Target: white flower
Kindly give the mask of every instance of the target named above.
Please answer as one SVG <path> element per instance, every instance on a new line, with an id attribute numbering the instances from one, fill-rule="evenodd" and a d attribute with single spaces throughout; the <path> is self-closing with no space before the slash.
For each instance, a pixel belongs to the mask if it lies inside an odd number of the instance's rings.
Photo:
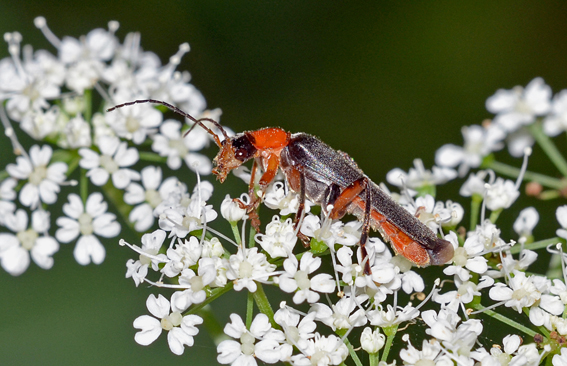
<path id="1" fill-rule="evenodd" d="M 411 294 L 415 292 L 422 292 L 425 288 L 424 279 L 414 271 L 408 271 L 401 274 L 402 285 L 401 286 L 402 290 L 408 294 Z"/>
<path id="2" fill-rule="evenodd" d="M 104 64 L 97 60 L 81 60 L 69 66 L 66 75 L 66 80 L 65 80 L 67 87 L 82 96 L 86 89 L 91 89 L 97 83 L 104 68 Z"/>
<path id="3" fill-rule="evenodd" d="M 332 220 L 325 218 L 322 223 L 320 218 L 312 214 L 307 214 L 304 218 L 300 231 L 306 236 L 314 238 L 319 241 L 324 242 L 329 248 L 333 248 L 336 243 L 344 245 L 356 245 L 359 241 L 361 232 L 360 230 L 362 223 L 358 221 L 353 221 L 345 224 L 340 220 L 332 223 Z"/>
<path id="4" fill-rule="evenodd" d="M 459 176 L 463 177 L 470 169 L 479 167 L 482 162 L 483 158 L 492 152 L 500 150 L 503 146 L 503 141 L 506 135 L 503 129 L 495 124 L 484 126 L 475 125 L 469 126 L 465 126 L 461 129 L 465 142 L 463 147 L 458 146 L 451 144 L 446 144 L 436 151 L 435 162 L 438 166 L 452 168 L 458 166 Z"/>
<path id="5" fill-rule="evenodd" d="M 397 310 L 390 305 L 387 305 L 387 310 L 383 310 L 382 304 L 378 305 L 377 309 L 368 311 L 367 315 L 371 325 L 378 326 L 382 328 L 391 326 L 396 325 L 401 323 L 412 319 L 416 317 L 420 314 L 418 310 L 409 303 L 404 307 L 399 307 L 399 305 Z"/>
<path id="6" fill-rule="evenodd" d="M 444 205 L 442 201 L 437 201 L 433 210 L 433 214 L 436 219 L 436 221 L 440 223 L 442 227 L 456 227 L 461 221 L 464 215 L 464 209 L 459 203 L 448 200 Z"/>
<path id="7" fill-rule="evenodd" d="M 59 243 L 53 238 L 47 235 L 49 228 L 49 213 L 41 210 L 34 211 L 32 214 L 32 225 L 28 229 L 28 217 L 25 211 L 21 209 L 4 218 L 6 227 L 15 233 L 0 233 L 0 262 L 3 268 L 9 273 L 14 276 L 20 275 L 28 268 L 30 261 L 30 256 L 37 265 L 44 269 L 50 269 L 53 265 L 53 260 L 52 255 L 59 250 Z"/>
<path id="8" fill-rule="evenodd" d="M 318 366 L 339 365 L 345 360 L 348 354 L 348 349 L 341 339 L 334 335 L 322 336 L 318 333 L 315 333 L 315 338 L 307 340 L 307 347 L 303 350 L 301 354 L 292 356 L 291 359 L 291 363 L 295 365 L 309 365 Z"/>
<path id="9" fill-rule="evenodd" d="M 433 298 L 434 301 L 445 306 L 457 312 L 463 304 L 469 304 L 474 298 L 474 296 L 481 296 L 480 290 L 491 287 L 494 283 L 494 279 L 488 276 L 482 276 L 478 282 L 478 284 L 470 281 L 462 281 L 459 276 L 455 276 L 455 284 L 456 290 L 451 291 L 441 294 L 435 294 Z"/>
<path id="10" fill-rule="evenodd" d="M 465 182 L 461 187 L 459 194 L 464 197 L 470 197 L 475 194 L 483 196 L 485 189 L 485 180 L 488 174 L 487 171 L 481 170 L 475 173 L 471 173 Z"/>
<path id="11" fill-rule="evenodd" d="M 513 226 L 514 230 L 517 234 L 521 236 L 520 242 L 524 241 L 533 234 L 532 232 L 539 220 L 539 215 L 537 211 L 534 207 L 527 207 L 521 211 Z"/>
<path id="12" fill-rule="evenodd" d="M 462 247 L 458 247 L 458 240 L 455 232 L 451 232 L 444 238 L 456 246 L 454 255 L 452 261 L 452 265 L 446 267 L 443 271 L 447 276 L 455 275 L 459 277 L 461 281 L 466 281 L 470 279 L 470 271 L 480 274 L 484 274 L 488 270 L 487 259 L 480 255 L 485 251 L 485 247 L 482 241 L 483 237 L 480 236 L 478 231 L 468 237 Z"/>
<path id="13" fill-rule="evenodd" d="M 229 197 L 231 196 L 227 194 L 225 198 L 221 204 L 221 214 L 225 220 L 230 221 L 228 222 L 234 223 L 239 221 L 243 219 L 246 214 L 246 208 L 241 208 L 239 203 Z"/>
<path id="14" fill-rule="evenodd" d="M 12 201 L 16 198 L 16 193 L 13 188 L 17 185 L 17 181 L 12 178 L 5 178 L 0 184 L 0 225 L 4 225 L 6 217 L 14 212 L 17 206 Z"/>
<path id="15" fill-rule="evenodd" d="M 239 291 L 246 287 L 251 292 L 255 292 L 257 288 L 256 282 L 267 282 L 268 278 L 272 275 L 276 267 L 275 265 L 269 263 L 266 257 L 263 253 L 259 253 L 257 247 L 249 248 L 242 248 L 241 246 L 236 254 L 230 256 L 226 274 L 227 278 L 234 281 L 234 290 Z"/>
<path id="16" fill-rule="evenodd" d="M 426 194 L 428 195 L 417 197 L 414 203 L 402 206 L 407 209 L 411 214 L 416 216 L 419 220 L 427 226 L 434 232 L 438 231 L 442 223 L 450 221 L 452 217 L 452 214 L 450 210 L 445 210 L 443 206 L 436 205 L 435 200 L 432 195 Z"/>
<path id="17" fill-rule="evenodd" d="M 499 248 L 505 246 L 506 244 L 500 237 L 501 232 L 499 228 L 489 220 L 487 219 L 475 228 L 475 232 L 467 232 L 467 242 L 470 238 L 470 242 L 467 246 L 467 252 L 474 253 L 479 253 L 484 250 L 489 251 L 499 250 Z"/>
<path id="18" fill-rule="evenodd" d="M 321 266 L 321 258 L 312 256 L 314 255 L 308 251 L 303 254 L 299 263 L 293 254 L 284 261 L 283 266 L 286 272 L 278 278 L 279 287 L 286 293 L 296 292 L 293 298 L 294 304 L 299 304 L 304 302 L 313 303 L 319 301 L 320 295 L 316 292 L 331 293 L 335 290 L 335 283 L 331 275 L 324 273 L 319 274 L 310 279 L 309 276 Z"/>
<path id="19" fill-rule="evenodd" d="M 58 128 L 57 123 L 59 115 L 59 111 L 57 107 L 52 107 L 46 111 L 40 110 L 25 114 L 21 119 L 20 123 L 20 127 L 25 131 L 33 138 L 37 140 L 41 140 L 47 136 L 56 132 Z"/>
<path id="20" fill-rule="evenodd" d="M 146 140 L 147 135 L 152 135 L 157 132 L 157 128 L 161 123 L 163 118 L 162 114 L 150 104 L 136 104 L 126 108 L 122 108 L 118 110 L 105 114 L 107 124 L 112 127 L 118 136 L 129 140 L 138 145 Z"/>
<path id="21" fill-rule="evenodd" d="M 19 122 L 25 117 L 41 111 L 49 106 L 47 100 L 56 98 L 60 96 L 60 87 L 63 81 L 65 71 L 63 66 L 54 56 L 43 50 L 38 51 L 32 56 L 31 52 L 26 51 L 24 60 L 20 60 L 20 49 L 21 35 L 15 31 L 14 33 L 5 33 L 4 37 L 9 45 L 8 49 L 12 57 L 0 60 L 0 100 L 7 100 L 6 109 L 10 118 Z M 33 51 L 30 47 L 27 51 Z"/>
<path id="22" fill-rule="evenodd" d="M 198 304 L 203 302 L 207 296 L 205 291 L 205 287 L 211 284 L 215 280 L 217 273 L 214 259 L 210 258 L 201 258 L 198 263 L 198 273 L 196 273 L 191 269 L 187 268 L 182 271 L 179 277 L 179 285 L 187 288 L 186 290 L 175 292 L 172 296 L 171 303 L 180 311 L 185 311 L 192 304 Z"/>
<path id="23" fill-rule="evenodd" d="M 159 270 L 158 263 L 167 262 L 167 257 L 163 254 L 159 253 L 167 234 L 162 230 L 157 230 L 152 233 L 144 234 L 141 239 L 142 247 L 133 246 L 133 249 L 140 253 L 139 260 L 135 261 L 132 259 L 128 260 L 127 265 L 128 270 L 125 277 L 128 278 L 132 277 L 136 286 L 143 282 L 148 272 L 148 268 L 150 267 L 155 271 Z M 160 261 L 156 259 L 160 257 Z"/>
<path id="24" fill-rule="evenodd" d="M 425 332 L 443 343 L 444 348 L 452 351 L 453 354 L 463 354 L 468 356 L 478 337 L 482 333 L 483 327 L 481 321 L 477 319 L 469 319 L 459 324 L 461 320 L 455 311 L 448 308 L 443 308 L 437 313 L 433 310 L 424 311 L 421 315 L 424 321 L 429 327 Z"/>
<path id="25" fill-rule="evenodd" d="M 172 169 L 180 169 L 182 158 L 189 168 L 202 174 L 210 174 L 212 170 L 212 164 L 209 158 L 203 155 L 193 152 L 201 150 L 208 144 L 208 133 L 199 127 L 194 128 L 190 135 L 184 137 L 181 131 L 181 122 L 174 120 L 166 120 L 159 128 L 160 133 L 153 136 L 153 140 L 152 149 L 162 156 L 167 157 L 167 165 Z"/>
<path id="26" fill-rule="evenodd" d="M 490 289 L 489 294 L 490 298 L 496 301 L 502 301 L 506 307 L 510 307 L 521 313 L 523 307 L 530 307 L 537 301 L 541 299 L 541 293 L 534 283 L 534 276 L 526 277 L 525 272 L 515 271 L 513 272 L 514 276 L 509 281 L 509 285 L 502 283 L 497 283 Z"/>
<path id="27" fill-rule="evenodd" d="M 363 268 L 357 263 L 353 263 L 352 258 L 354 253 L 351 248 L 344 246 L 337 251 L 336 256 L 340 264 L 335 265 L 335 269 L 340 273 L 342 273 L 342 281 L 349 285 L 354 284 L 355 279 L 363 275 Z"/>
<path id="28" fill-rule="evenodd" d="M 107 203 L 103 201 L 103 195 L 98 192 L 93 192 L 87 199 L 85 207 L 79 195 L 73 194 L 68 195 L 69 203 L 63 204 L 63 212 L 69 217 L 60 217 L 55 221 L 60 227 L 56 232 L 56 239 L 63 243 L 68 243 L 72 241 L 80 235 L 74 250 L 74 256 L 79 264 L 86 265 L 92 262 L 96 264 L 102 263 L 105 257 L 105 249 L 96 236 L 108 238 L 114 237 L 120 233 L 120 224 L 115 221 L 116 217 L 113 213 L 106 213 L 107 207 Z"/>
<path id="29" fill-rule="evenodd" d="M 362 333 L 360 341 L 362 349 L 369 353 L 377 353 L 384 346 L 385 342 L 385 336 L 380 333 L 380 329 L 376 328 L 374 331 L 369 327 L 365 327 Z"/>
<path id="30" fill-rule="evenodd" d="M 534 138 L 532 134 L 525 128 L 521 128 L 509 134 L 506 141 L 510 155 L 514 157 L 522 157 L 526 148 L 530 148 L 534 143 Z"/>
<path id="31" fill-rule="evenodd" d="M 256 315 L 248 330 L 240 317 L 236 314 L 230 314 L 231 323 L 226 324 L 224 331 L 227 335 L 240 341 L 228 340 L 222 341 L 217 347 L 218 356 L 217 361 L 222 364 L 231 364 L 235 366 L 241 366 L 245 365 L 250 366 L 257 365 L 256 357 L 266 363 L 272 364 L 290 357 L 292 352 L 292 346 L 288 344 L 284 343 L 285 337 L 281 331 L 273 329 L 270 324 L 268 318 L 265 314 L 261 313 Z"/>
<path id="32" fill-rule="evenodd" d="M 154 210 L 166 199 L 171 191 L 178 183 L 177 177 L 170 177 L 162 182 L 162 173 L 161 168 L 153 166 L 148 166 L 141 170 L 141 181 L 142 185 L 132 182 L 127 186 L 124 195 L 124 202 L 131 205 L 136 205 L 129 214 L 129 221 L 135 223 L 135 229 L 140 232 L 146 231 L 154 224 L 155 220 Z"/>
<path id="33" fill-rule="evenodd" d="M 427 340 L 423 340 L 422 346 L 422 350 L 418 351 L 413 345 L 409 344 L 407 349 L 402 349 L 400 352 L 400 357 L 403 361 L 405 365 L 414 365 L 429 364 L 439 366 L 453 366 L 453 361 L 448 356 L 441 352 L 440 344 L 436 342 L 429 343 Z"/>
<path id="34" fill-rule="evenodd" d="M 563 90 L 557 94 L 556 94 L 552 102 L 551 112 L 545 119 L 543 125 L 544 132 L 549 136 L 553 137 L 558 135 L 562 132 L 567 130 L 567 90 Z"/>
<path id="35" fill-rule="evenodd" d="M 266 191 L 264 199 L 264 203 L 268 208 L 280 210 L 280 216 L 286 216 L 297 212 L 299 205 L 298 195 L 294 192 L 290 190 L 286 192 L 284 183 L 278 181 L 270 185 Z M 304 208 L 306 213 L 309 212 L 310 205 L 306 201 Z"/>
<path id="36" fill-rule="evenodd" d="M 546 114 L 550 109 L 551 88 L 544 82 L 542 78 L 535 78 L 524 88 L 518 86 L 510 90 L 499 89 L 494 95 L 487 99 L 486 106 L 488 111 L 497 114 L 494 120 L 495 123 L 501 126 L 508 132 L 513 132 L 523 125 L 527 125 L 535 121 L 535 117 Z"/>
<path id="37" fill-rule="evenodd" d="M 297 237 L 295 234 L 294 226 L 292 220 L 289 218 L 282 222 L 276 214 L 270 223 L 266 225 L 265 234 L 256 234 L 255 239 L 272 258 L 282 257 L 286 257 L 291 254 L 297 241 Z"/>
<path id="38" fill-rule="evenodd" d="M 203 323 L 203 319 L 196 315 L 188 315 L 184 316 L 178 311 L 174 309 L 170 313 L 170 302 L 160 294 L 157 298 L 153 294 L 148 297 L 146 302 L 147 308 L 154 317 L 146 315 L 134 319 L 133 327 L 141 330 L 135 334 L 135 340 L 138 344 L 146 346 L 154 342 L 164 330 L 169 331 L 167 336 L 170 349 L 175 355 L 183 355 L 185 345 L 191 347 L 194 343 L 193 337 L 198 334 L 198 328 L 195 326 Z"/>
<path id="39" fill-rule="evenodd" d="M 561 348 L 561 354 L 555 354 L 552 359 L 552 365 L 555 366 L 567 366 L 567 348 Z"/>
<path id="40" fill-rule="evenodd" d="M 560 237 L 567 239 L 567 205 L 562 205 L 564 206 L 559 206 L 556 210 L 556 216 L 557 220 L 562 228 L 562 229 L 557 229 L 556 234 Z"/>
<path id="41" fill-rule="evenodd" d="M 58 48 L 60 60 L 68 66 L 68 72 L 66 76 L 66 83 L 69 88 L 82 95 L 84 90 L 92 88 L 100 78 L 104 69 L 104 62 L 112 58 L 118 43 L 114 33 L 118 28 L 118 22 L 110 21 L 108 31 L 100 28 L 93 30 L 79 40 L 71 37 L 65 37 L 53 45 Z M 36 25 L 45 32 L 45 19 L 37 23 L 40 18 L 36 18 Z"/>
<path id="42" fill-rule="evenodd" d="M 58 140 L 59 146 L 72 149 L 84 147 L 90 147 L 92 143 L 91 134 L 90 124 L 84 120 L 83 116 L 79 114 L 73 118 L 68 121 L 64 128 L 61 139 Z"/>
<path id="43" fill-rule="evenodd" d="M 175 247 L 170 246 L 167 250 L 167 257 L 169 260 L 161 270 L 162 273 L 171 278 L 178 276 L 183 270 L 197 264 L 201 256 L 202 248 L 197 237 L 192 236 L 188 239 L 182 240 L 178 238 Z"/>
<path id="44" fill-rule="evenodd" d="M 316 320 L 317 320 L 322 322 L 334 330 L 339 329 L 349 329 L 353 327 L 357 327 L 364 326 L 367 322 L 367 318 L 364 310 L 356 304 L 362 305 L 369 297 L 365 295 L 359 295 L 354 298 L 351 296 L 346 296 L 342 298 L 335 304 L 330 307 L 321 303 L 312 304 L 309 312 L 316 312 Z"/>
<path id="45" fill-rule="evenodd" d="M 108 180 L 111 175 L 113 184 L 117 188 L 122 189 L 126 188 L 131 181 L 140 179 L 140 174 L 131 169 L 126 169 L 138 161 L 139 157 L 138 152 L 135 148 L 127 148 L 127 142 L 122 142 L 116 137 L 101 136 L 98 143 L 101 152 L 101 156 L 92 150 L 85 148 L 80 148 L 79 153 L 82 157 L 79 164 L 83 168 L 88 170 L 87 175 L 95 185 L 100 186 L 104 185 Z"/>
<path id="46" fill-rule="evenodd" d="M 519 190 L 515 182 L 498 177 L 494 183 L 488 185 L 488 187 L 486 190 L 486 207 L 492 211 L 509 208 L 515 201 L 519 196 Z"/>
<path id="47" fill-rule="evenodd" d="M 60 189 L 59 185 L 65 180 L 65 175 L 68 168 L 67 164 L 60 162 L 53 163 L 48 166 L 52 156 L 52 150 L 50 146 L 46 145 L 40 148 L 38 145 L 33 145 L 29 150 L 30 159 L 22 156 L 16 158 L 17 164 L 8 164 L 6 168 L 7 172 L 14 178 L 22 180 L 26 179 L 29 181 L 22 187 L 19 197 L 20 201 L 23 205 L 33 209 L 37 207 L 40 202 L 51 204 L 57 201 L 57 194 Z"/>
<path id="48" fill-rule="evenodd" d="M 171 231 L 170 236 L 176 235 L 181 238 L 185 237 L 188 233 L 202 228 L 204 224 L 215 220 L 218 215 L 211 205 L 207 205 L 205 201 L 212 195 L 213 187 L 211 182 L 203 181 L 195 186 L 194 191 L 190 198 L 187 195 L 185 186 L 180 184 L 175 187 L 171 187 L 169 197 L 154 210 L 154 213 L 159 214 L 159 227 L 166 231 Z"/>
<path id="49" fill-rule="evenodd" d="M 80 61 L 80 60 L 89 59 L 104 61 L 110 60 L 114 54 L 118 42 L 113 33 L 118 29 L 118 23 L 114 21 L 109 23 L 109 30 L 98 28 L 91 31 L 80 39 L 64 36 L 59 46 L 59 56 L 62 62 L 68 64 Z"/>
<path id="50" fill-rule="evenodd" d="M 398 168 L 393 169 L 387 174 L 386 179 L 391 184 L 400 187 L 406 187 L 412 189 L 418 189 L 429 186 L 434 186 L 443 184 L 457 177 L 457 172 L 450 168 L 434 166 L 431 171 L 425 169 L 421 159 L 414 159 L 414 168 L 410 168 L 408 173 Z"/>
<path id="51" fill-rule="evenodd" d="M 541 356 L 547 352 L 550 350 L 545 351 L 540 355 L 538 348 L 534 342 L 529 344 L 521 345 L 518 349 L 516 353 L 508 365 L 514 366 L 519 365 L 537 365 L 541 363 Z M 548 347 L 547 345 L 543 347 Z"/>
<path id="52" fill-rule="evenodd" d="M 274 315 L 275 322 L 281 326 L 286 337 L 287 342 L 292 345 L 297 347 L 300 351 L 306 349 L 308 345 L 307 341 L 315 336 L 313 332 L 315 331 L 316 327 L 314 320 L 316 314 L 312 313 L 305 315 L 302 320 L 298 312 L 286 306 L 284 301 L 280 304 L 280 308 Z"/>
<path id="53" fill-rule="evenodd" d="M 176 72 L 175 68 L 179 63 L 183 54 L 189 51 L 189 46 L 186 42 L 179 46 L 179 51 L 174 55 L 169 58 L 169 64 L 164 66 L 160 71 L 156 78 L 159 84 L 152 86 L 151 95 L 152 99 L 167 100 L 171 101 L 181 109 L 198 118 L 207 117 L 219 121 L 222 112 L 219 108 L 212 110 L 205 110 L 206 106 L 206 101 L 200 91 L 195 88 L 195 86 L 189 83 L 191 76 L 188 71 Z"/>
<path id="54" fill-rule="evenodd" d="M 550 292 L 555 295 L 558 295 L 563 303 L 563 304 L 567 304 L 567 287 L 565 283 L 559 279 L 553 279 L 553 284 L 550 288 Z"/>

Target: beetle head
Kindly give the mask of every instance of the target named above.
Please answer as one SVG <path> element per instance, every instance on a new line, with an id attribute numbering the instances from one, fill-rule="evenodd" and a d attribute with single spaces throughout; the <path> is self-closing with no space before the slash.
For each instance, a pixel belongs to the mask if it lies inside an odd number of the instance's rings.
<path id="1" fill-rule="evenodd" d="M 216 166 L 213 170 L 213 172 L 222 183 L 226 178 L 227 174 L 232 170 L 254 157 L 257 151 L 256 147 L 251 142 L 252 136 L 246 133 L 242 133 L 222 141 L 219 152 L 213 161 Z"/>

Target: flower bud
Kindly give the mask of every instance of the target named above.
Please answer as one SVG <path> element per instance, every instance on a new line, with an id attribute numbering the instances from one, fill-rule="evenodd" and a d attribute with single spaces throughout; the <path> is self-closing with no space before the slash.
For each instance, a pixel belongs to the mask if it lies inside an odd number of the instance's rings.
<path id="1" fill-rule="evenodd" d="M 246 209 L 242 209 L 239 204 L 232 199 L 228 194 L 221 204 L 221 213 L 224 218 L 231 223 L 240 221 L 244 217 L 246 213 Z"/>
<path id="2" fill-rule="evenodd" d="M 385 342 L 385 336 L 381 333 L 378 327 L 374 332 L 370 327 L 366 327 L 363 331 L 361 335 L 361 343 L 362 349 L 369 353 L 376 353 L 384 346 Z"/>

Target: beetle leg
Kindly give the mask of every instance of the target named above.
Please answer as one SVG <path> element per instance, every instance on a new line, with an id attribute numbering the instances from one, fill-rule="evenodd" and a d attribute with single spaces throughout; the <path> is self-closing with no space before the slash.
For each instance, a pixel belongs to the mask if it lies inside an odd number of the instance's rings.
<path id="1" fill-rule="evenodd" d="M 329 217 L 333 220 L 342 218 L 346 213 L 351 203 L 360 195 L 367 185 L 365 181 L 369 178 L 363 177 L 355 181 L 341 192 L 334 202 L 328 202 L 328 204 L 333 204 L 333 209 L 329 212 Z"/>
<path id="2" fill-rule="evenodd" d="M 348 187 L 344 189 L 334 202 L 333 208 L 329 214 L 330 219 L 339 219 L 343 217 L 354 200 L 358 198 L 365 192 L 365 203 L 363 220 L 362 231 L 359 243 L 361 250 L 363 260 L 366 260 L 364 268 L 364 272 L 367 276 L 371 274 L 371 266 L 367 259 L 366 243 L 368 239 L 368 235 L 370 230 L 370 225 L 372 201 L 371 189 L 369 189 L 368 178 L 362 177 L 354 182 Z"/>
<path id="3" fill-rule="evenodd" d="M 260 198 L 256 195 L 254 191 L 255 185 L 255 177 L 257 169 L 257 162 L 255 159 L 252 166 L 248 192 L 250 201 L 248 204 L 237 198 L 234 199 L 242 209 L 246 209 L 246 213 L 250 219 L 252 227 L 257 231 L 255 232 L 260 232 L 259 228 L 260 226 L 260 222 L 258 214 L 256 210 L 260 202 Z"/>
<path id="4" fill-rule="evenodd" d="M 262 156 L 264 172 L 259 182 L 261 188 L 267 187 L 274 179 L 277 173 L 279 167 L 280 161 L 279 156 L 272 153 L 267 156 L 263 157 Z"/>
<path id="5" fill-rule="evenodd" d="M 310 246 L 310 239 L 304 234 L 299 231 L 299 226 L 302 220 L 304 215 L 305 203 L 306 192 L 305 185 L 305 177 L 303 173 L 299 171 L 299 183 L 300 187 L 299 192 L 299 207 L 294 219 L 294 232 L 297 232 L 297 236 L 303 243 L 306 248 Z"/>
<path id="6" fill-rule="evenodd" d="M 370 230 L 371 206 L 372 202 L 372 190 L 368 186 L 368 182 L 369 181 L 365 180 L 365 188 L 366 194 L 365 201 L 365 210 L 360 241 L 359 243 L 361 250 L 363 261 L 365 261 L 364 270 L 365 275 L 371 275 L 371 266 L 369 262 L 370 259 L 366 250 L 366 244 L 368 239 L 368 235 Z"/>
<path id="7" fill-rule="evenodd" d="M 247 214 L 250 218 L 252 227 L 258 232 L 260 232 L 260 222 L 257 209 L 264 196 L 266 187 L 272 182 L 276 175 L 279 165 L 279 157 L 275 154 L 271 154 L 265 157 L 262 157 L 262 164 L 264 168 L 264 172 L 259 182 L 260 189 L 257 195 L 254 189 L 255 187 L 255 176 L 258 164 L 256 158 L 254 161 L 251 173 L 251 178 L 249 186 L 249 191 L 250 203 L 246 204 L 240 200 L 239 204 L 241 208 L 246 208 Z"/>

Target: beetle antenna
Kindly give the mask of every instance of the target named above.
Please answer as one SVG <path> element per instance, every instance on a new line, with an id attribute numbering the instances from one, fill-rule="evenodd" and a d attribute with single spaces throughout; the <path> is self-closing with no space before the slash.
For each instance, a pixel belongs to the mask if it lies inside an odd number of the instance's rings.
<path id="1" fill-rule="evenodd" d="M 147 99 L 145 100 L 137 100 L 117 105 L 108 109 L 107 108 L 107 112 L 111 112 L 115 110 L 126 106 L 130 106 L 135 104 L 150 103 L 162 105 L 166 107 L 175 113 L 176 113 L 187 118 L 195 123 L 185 134 L 184 137 L 188 135 L 196 125 L 200 126 L 208 133 L 214 138 L 216 144 L 221 148 L 221 142 L 217 134 L 212 131 L 211 129 L 204 125 L 203 121 L 211 122 L 220 130 L 226 140 L 230 139 L 229 138 L 226 132 L 220 123 L 210 118 L 203 118 L 197 119 L 184 111 L 173 105 L 163 101 L 151 99 Z"/>

